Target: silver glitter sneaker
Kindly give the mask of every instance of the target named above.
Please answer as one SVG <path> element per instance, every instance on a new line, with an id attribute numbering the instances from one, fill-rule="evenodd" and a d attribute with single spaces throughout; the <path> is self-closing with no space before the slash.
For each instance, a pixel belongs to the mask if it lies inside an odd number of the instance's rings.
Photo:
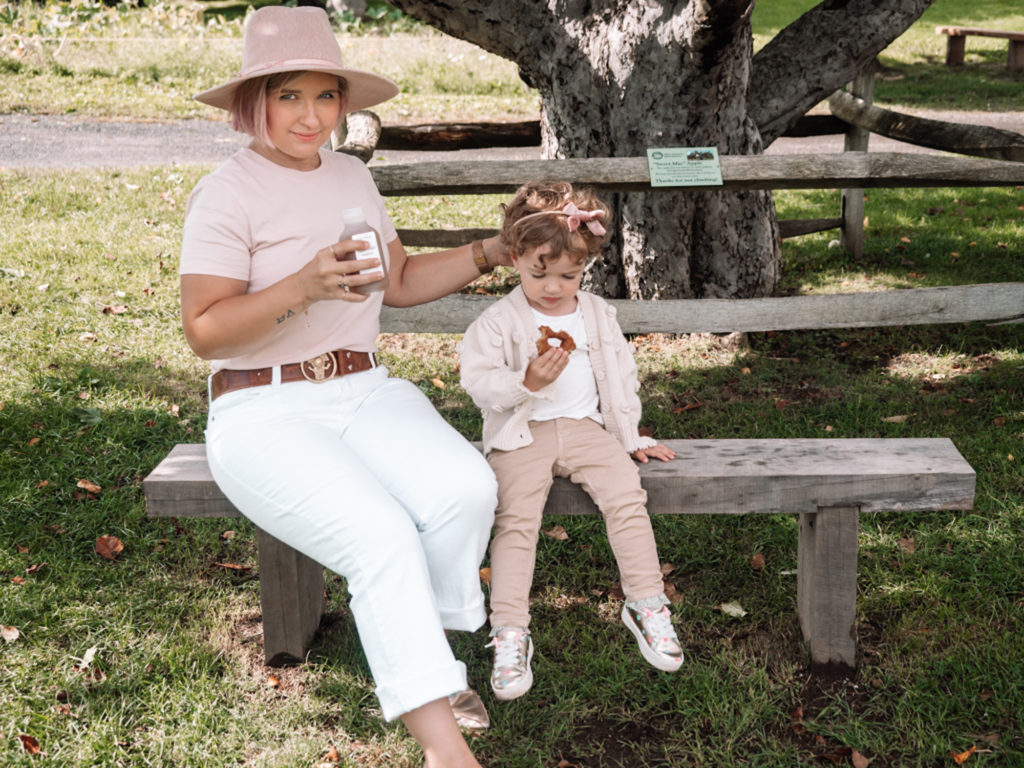
<path id="1" fill-rule="evenodd" d="M 623 608 L 621 614 L 623 622 L 636 638 L 641 652 L 645 660 L 653 666 L 663 671 L 676 672 L 683 663 L 684 655 L 671 622 L 671 615 L 667 607 L 663 605 L 656 610 L 647 607 L 633 608 L 627 603 Z"/>
<path id="2" fill-rule="evenodd" d="M 495 647 L 495 658 L 490 683 L 496 699 L 507 701 L 515 699 L 525 694 L 532 687 L 533 677 L 530 665 L 533 653 L 533 645 L 529 630 L 523 627 L 496 627 L 492 633 L 493 639 L 486 647 Z"/>

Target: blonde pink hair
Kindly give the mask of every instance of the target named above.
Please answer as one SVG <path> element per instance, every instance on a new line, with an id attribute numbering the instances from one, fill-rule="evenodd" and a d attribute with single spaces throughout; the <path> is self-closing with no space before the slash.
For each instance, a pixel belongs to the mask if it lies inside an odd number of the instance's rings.
<path id="1" fill-rule="evenodd" d="M 499 235 L 502 243 L 519 258 L 528 250 L 544 245 L 551 245 L 549 252 L 540 255 L 540 262 L 555 261 L 566 253 L 581 264 L 597 253 L 608 239 L 608 234 L 597 235 L 584 226 L 571 231 L 562 209 L 570 202 L 583 211 L 608 210 L 608 206 L 588 188 L 575 189 L 572 184 L 562 181 L 534 181 L 519 188 L 509 203 L 501 206 L 504 214 L 503 223 Z M 550 212 L 550 216 L 534 214 Z"/>

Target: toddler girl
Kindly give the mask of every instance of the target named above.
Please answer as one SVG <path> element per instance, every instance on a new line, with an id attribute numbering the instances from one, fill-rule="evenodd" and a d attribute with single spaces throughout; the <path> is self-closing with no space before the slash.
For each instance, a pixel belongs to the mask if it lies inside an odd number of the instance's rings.
<path id="1" fill-rule="evenodd" d="M 563 182 L 534 182 L 521 187 L 505 207 L 501 237 L 520 276 L 520 286 L 484 311 L 468 328 L 460 348 L 462 385 L 483 412 L 483 448 L 499 482 L 499 500 L 491 549 L 491 633 L 495 656 L 491 684 L 497 699 L 512 700 L 524 694 L 532 686 L 529 597 L 542 514 L 554 477 L 566 477 L 586 490 L 603 514 L 626 599 L 621 615 L 647 661 L 663 671 L 677 671 L 684 657 L 670 620 L 654 538 L 636 465 L 631 461 L 672 460 L 674 452 L 637 432 L 641 413 L 635 362 L 610 304 L 593 294 L 579 290 L 586 263 L 606 242 L 605 207 L 595 196 Z"/>

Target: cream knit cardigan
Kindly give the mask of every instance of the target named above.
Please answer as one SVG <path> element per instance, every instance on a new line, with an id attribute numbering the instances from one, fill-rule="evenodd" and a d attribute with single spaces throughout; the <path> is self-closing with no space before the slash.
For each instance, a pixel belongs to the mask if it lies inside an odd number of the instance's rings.
<path id="1" fill-rule="evenodd" d="M 489 307 L 469 326 L 459 347 L 461 384 L 483 412 L 483 442 L 485 454 L 493 450 L 513 450 L 530 444 L 533 439 L 528 426 L 534 399 L 551 399 L 550 386 L 533 393 L 522 385 L 529 361 L 537 356 L 536 344 L 541 334 L 521 287 L 516 287 L 511 293 Z M 616 318 L 616 309 L 598 296 L 581 290 L 578 295 L 590 348 L 589 358 L 597 384 L 600 411 L 605 427 L 629 453 L 656 445 L 655 439 L 638 435 L 642 407 L 638 395 L 639 383 L 631 346 L 625 338 Z"/>

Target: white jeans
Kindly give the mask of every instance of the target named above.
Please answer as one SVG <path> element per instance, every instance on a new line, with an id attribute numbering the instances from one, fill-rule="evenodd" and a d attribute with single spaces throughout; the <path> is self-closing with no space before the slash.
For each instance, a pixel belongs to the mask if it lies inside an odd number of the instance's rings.
<path id="1" fill-rule="evenodd" d="M 467 688 L 465 666 L 454 658 L 443 629 L 476 631 L 486 618 L 478 570 L 487 546 L 496 502 L 496 481 L 481 454 L 441 418 L 429 401 L 412 383 L 390 377 L 384 367 L 320 383 L 298 382 L 252 387 L 223 395 L 211 404 L 206 435 L 208 460 L 216 482 L 233 504 L 258 527 L 347 579 L 350 605 L 385 718 L 389 720 L 434 700 Z"/>

